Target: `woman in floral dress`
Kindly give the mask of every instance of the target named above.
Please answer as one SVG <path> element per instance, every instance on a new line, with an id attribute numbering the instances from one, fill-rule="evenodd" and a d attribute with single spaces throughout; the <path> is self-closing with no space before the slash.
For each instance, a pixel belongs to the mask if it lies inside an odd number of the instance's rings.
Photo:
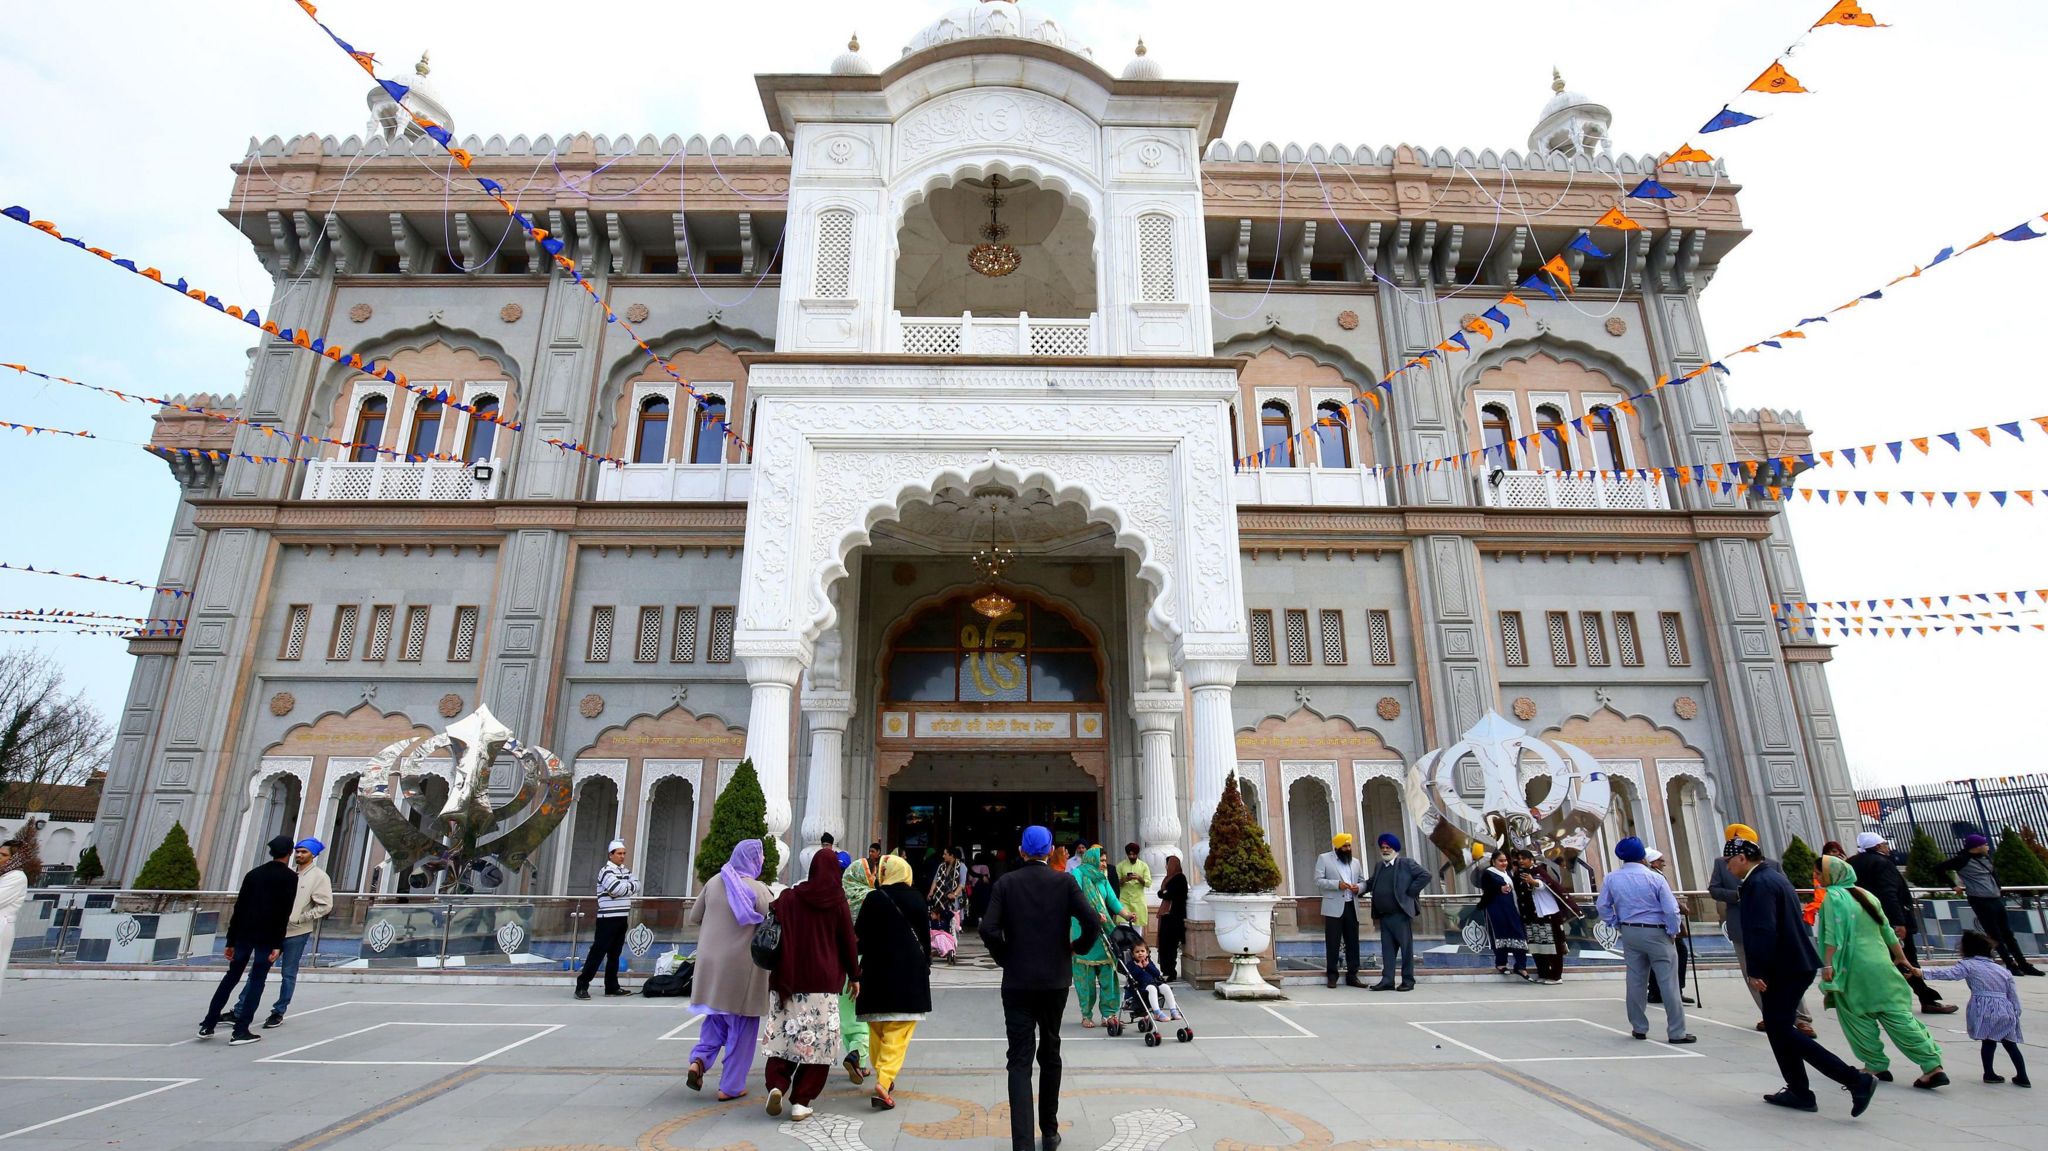
<path id="1" fill-rule="evenodd" d="M 769 1091 L 766 1108 L 770 1116 L 780 1116 L 785 1096 L 791 1104 L 791 1120 L 802 1121 L 812 1116 L 811 1103 L 823 1089 L 831 1068 L 841 1057 L 840 994 L 846 988 L 858 1000 L 860 980 L 854 927 L 836 855 L 821 851 L 812 857 L 808 879 L 777 896 L 771 908 L 783 932 L 777 964 L 770 974 L 771 1007 L 762 1049 L 767 1058 L 763 1076 Z"/>

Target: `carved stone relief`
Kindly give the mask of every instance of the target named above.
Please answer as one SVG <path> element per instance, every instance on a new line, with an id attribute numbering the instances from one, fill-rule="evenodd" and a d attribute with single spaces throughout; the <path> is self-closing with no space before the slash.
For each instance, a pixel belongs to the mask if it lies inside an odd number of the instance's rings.
<path id="1" fill-rule="evenodd" d="M 1066 103 L 1027 91 L 979 89 L 941 97 L 911 111 L 899 120 L 894 137 L 898 171 L 936 154 L 966 148 L 1008 147 L 1034 150 L 1057 157 L 1093 175 L 1099 170 L 1098 126 Z"/>

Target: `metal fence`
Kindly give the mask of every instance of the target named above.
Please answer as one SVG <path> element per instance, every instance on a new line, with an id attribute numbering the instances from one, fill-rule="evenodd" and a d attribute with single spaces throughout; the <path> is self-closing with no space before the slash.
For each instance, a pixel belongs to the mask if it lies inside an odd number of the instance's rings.
<path id="1" fill-rule="evenodd" d="M 1981 833 L 1995 841 L 2006 827 L 2027 828 L 2048 837 L 2048 774 L 1960 780 L 1937 784 L 1864 789 L 1858 791 L 1859 807 L 1865 829 L 1877 830 L 1903 849 L 1916 831 L 1928 834 L 1945 855 L 1959 851 L 1964 836 Z"/>

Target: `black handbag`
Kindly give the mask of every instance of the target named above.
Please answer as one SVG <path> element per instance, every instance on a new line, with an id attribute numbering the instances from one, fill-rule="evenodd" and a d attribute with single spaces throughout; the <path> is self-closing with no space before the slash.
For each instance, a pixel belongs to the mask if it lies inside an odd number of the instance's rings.
<path id="1" fill-rule="evenodd" d="M 750 945 L 751 956 L 758 967 L 772 971 L 777 967 L 782 943 L 782 926 L 771 908 L 766 913 L 761 923 L 756 926 Z"/>

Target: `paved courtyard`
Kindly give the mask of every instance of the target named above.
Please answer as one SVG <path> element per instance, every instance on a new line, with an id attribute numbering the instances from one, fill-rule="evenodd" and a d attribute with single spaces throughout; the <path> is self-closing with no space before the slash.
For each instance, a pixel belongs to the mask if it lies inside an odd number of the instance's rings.
<path id="1" fill-rule="evenodd" d="M 759 1151 L 1007 1146 L 999 1014 L 994 989 L 956 986 L 937 992 L 937 1015 L 920 1028 L 892 1113 L 877 1112 L 839 1075 L 802 1126 L 766 1118 L 757 1073 L 749 1097 L 727 1105 L 685 1089 L 679 1073 L 698 1023 L 677 1000 L 573 1000 L 563 987 L 302 983 L 290 1022 L 250 1047 L 192 1038 L 210 983 L 10 979 L 0 1003 L 0 1141 L 12 1148 L 536 1149 Z M 1433 981 L 1409 996 L 1301 988 L 1277 1005 L 1234 1004 L 1188 995 L 1196 1042 L 1152 1047 L 1067 1025 L 1066 1146 L 1078 1151 L 1361 1151 L 1366 1148 L 1836 1148 L 2048 1147 L 2048 1085 L 2033 1092 L 1979 1083 L 1976 1045 L 1961 1032 L 1961 1014 L 1933 1020 L 1957 1083 L 1937 1094 L 1888 1085 L 1863 1120 L 1847 1119 L 1847 1095 L 1826 1089 L 1820 1116 L 1775 1111 L 1758 1101 L 1777 1082 L 1748 1000 L 1732 977 L 1707 978 L 1707 1010 L 1692 1012 L 1699 1043 L 1686 1049 L 1630 1040 L 1614 979 L 1583 979 L 1557 987 Z M 2048 990 L 2025 982 L 2029 1014 L 2048 1019 Z M 1834 1022 L 1822 1021 L 1822 1037 L 1846 1054 Z M 2048 1075 L 2048 1049 L 2033 1047 L 2036 1074 Z"/>

